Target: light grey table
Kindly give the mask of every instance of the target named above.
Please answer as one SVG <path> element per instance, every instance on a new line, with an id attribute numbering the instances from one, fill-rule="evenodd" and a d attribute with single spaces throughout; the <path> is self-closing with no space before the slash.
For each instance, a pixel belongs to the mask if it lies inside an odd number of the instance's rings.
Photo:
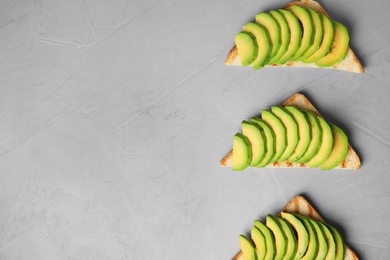
<path id="1" fill-rule="evenodd" d="M 2 0 L 0 7 L 0 259 L 230 259 L 239 251 L 238 234 L 249 232 L 254 219 L 263 219 L 268 213 L 277 214 L 294 195 L 305 195 L 328 221 L 341 228 L 347 244 L 357 252 L 361 259 L 390 259 L 390 59 L 389 0 L 364 1 L 326 0 L 319 1 L 333 18 L 345 24 L 350 31 L 351 47 L 365 66 L 365 73 L 361 75 L 325 69 L 268 68 L 255 71 L 248 68 L 230 67 L 224 65 L 225 58 L 243 24 L 253 20 L 256 13 L 281 7 L 288 2 L 279 0 L 213 1 L 111 1 L 75 0 L 65 1 L 43 0 Z M 231 148 L 233 135 L 240 130 L 240 121 L 259 114 L 260 110 L 280 103 L 296 91 L 305 94 L 328 120 L 340 126 L 348 133 L 350 142 L 362 158 L 362 168 L 358 171 L 322 171 L 315 169 L 250 169 L 240 173 L 219 167 L 219 161 Z"/>

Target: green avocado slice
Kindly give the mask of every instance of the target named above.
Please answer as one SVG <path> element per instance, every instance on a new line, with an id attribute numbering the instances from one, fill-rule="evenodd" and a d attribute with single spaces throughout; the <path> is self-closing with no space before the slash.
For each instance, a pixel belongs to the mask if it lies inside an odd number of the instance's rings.
<path id="1" fill-rule="evenodd" d="M 266 245 L 266 254 L 264 258 L 264 260 L 273 260 L 275 255 L 276 248 L 275 243 L 275 239 L 273 234 L 271 230 L 262 222 L 258 220 L 257 220 L 255 221 L 254 222 L 254 227 L 255 227 L 261 232 L 265 239 Z"/>
<path id="2" fill-rule="evenodd" d="M 243 170 L 248 167 L 251 160 L 251 154 L 250 143 L 247 137 L 239 133 L 238 133 L 234 135 L 233 144 L 233 155 L 232 168 L 234 171 L 238 171 Z"/>
<path id="3" fill-rule="evenodd" d="M 284 151 L 286 147 L 286 129 L 282 121 L 274 114 L 270 111 L 266 110 L 262 110 L 262 119 L 271 126 L 275 134 L 275 153 L 274 157 L 271 161 L 271 162 L 278 161 L 280 157 Z"/>
<path id="4" fill-rule="evenodd" d="M 349 42 L 349 35 L 348 31 L 345 26 L 337 22 L 333 21 L 334 31 L 334 36 L 332 45 L 328 54 L 324 57 L 315 62 L 316 65 L 320 67 L 329 67 L 333 65 L 338 63 L 344 59 L 347 53 Z"/>
<path id="5" fill-rule="evenodd" d="M 333 139 L 333 145 L 332 150 L 328 157 L 321 165 L 321 169 L 324 170 L 328 170 L 332 169 L 338 165 L 346 158 L 348 151 L 348 138 L 346 134 L 338 127 L 330 123 L 329 124 L 330 126 L 332 131 Z"/>
<path id="6" fill-rule="evenodd" d="M 276 64 L 283 64 L 290 60 L 298 50 L 301 44 L 303 31 L 299 21 L 297 17 L 291 12 L 286 10 L 281 9 L 277 11 L 280 12 L 285 18 L 287 22 L 290 32 L 290 39 L 289 44 L 285 53 L 279 59 Z"/>
<path id="7" fill-rule="evenodd" d="M 305 227 L 307 231 L 309 236 L 308 245 L 307 249 L 304 255 L 301 259 L 304 260 L 313 260 L 317 256 L 318 248 L 318 241 L 316 233 L 314 228 L 311 222 L 305 217 L 300 216 L 298 215 L 294 215 L 298 218 L 299 218 Z"/>
<path id="8" fill-rule="evenodd" d="M 292 227 L 289 222 L 288 222 L 284 219 L 280 217 L 276 217 L 275 219 L 278 220 L 285 234 L 287 239 L 286 241 L 287 245 L 286 252 L 284 258 L 285 259 L 294 259 L 295 256 L 297 251 L 297 239 Z"/>
<path id="9" fill-rule="evenodd" d="M 282 122 L 286 128 L 286 131 L 287 145 L 284 151 L 281 156 L 280 155 L 279 161 L 284 161 L 288 159 L 294 151 L 298 143 L 298 126 L 296 121 L 289 111 L 288 112 L 285 108 L 277 106 L 278 107 L 272 107 L 271 110 Z"/>
<path id="10" fill-rule="evenodd" d="M 313 41 L 313 31 L 314 31 L 313 27 L 313 22 L 308 10 L 299 6 L 291 6 L 290 11 L 294 13 L 300 21 L 302 25 L 303 29 L 303 33 L 301 45 L 300 47 L 294 56 L 292 60 L 296 60 L 300 59 L 301 55 L 312 45 Z"/>
<path id="11" fill-rule="evenodd" d="M 256 40 L 256 44 L 258 48 L 257 55 L 256 57 L 251 64 L 254 69 L 259 69 L 263 67 L 268 59 L 269 59 L 271 47 L 270 38 L 268 30 L 266 29 L 262 26 L 256 23 L 248 23 L 243 27 L 243 31 L 249 33 L 253 35 L 255 40 Z"/>
<path id="12" fill-rule="evenodd" d="M 235 37 L 235 42 L 241 62 L 242 66 L 247 66 L 251 65 L 254 60 L 256 59 L 258 51 L 258 47 L 255 39 L 253 35 L 249 33 L 245 32 L 239 32 Z"/>
<path id="13" fill-rule="evenodd" d="M 251 160 L 249 166 L 255 166 L 260 163 L 266 152 L 266 141 L 265 136 L 261 127 L 257 124 L 253 122 L 246 121 L 242 121 L 241 125 L 242 127 L 242 134 L 247 137 L 250 144 L 251 150 L 251 155 L 252 153 Z"/>
<path id="14" fill-rule="evenodd" d="M 251 237 L 254 243 L 257 259 L 258 260 L 262 260 L 265 258 L 267 251 L 266 244 L 266 240 L 264 236 L 260 230 L 257 227 L 253 226 L 251 230 Z"/>
<path id="15" fill-rule="evenodd" d="M 319 121 L 317 117 L 313 112 L 309 111 L 301 111 L 304 112 L 309 120 L 310 125 L 311 129 L 311 140 L 309 145 L 304 155 L 295 162 L 301 163 L 305 163 L 309 161 L 316 155 L 318 151 L 318 147 L 320 147 L 322 135 L 322 130 Z"/>
<path id="16" fill-rule="evenodd" d="M 270 59 L 271 61 L 273 58 L 278 52 L 281 45 L 281 36 L 280 27 L 276 20 L 268 13 L 263 12 L 256 15 L 255 19 L 257 23 L 263 26 L 268 30 L 270 37 L 272 45 Z M 267 64 L 269 64 L 269 60 L 268 59 Z"/>
<path id="17" fill-rule="evenodd" d="M 271 16 L 276 20 L 279 25 L 280 29 L 281 39 L 281 45 L 278 51 L 274 57 L 267 63 L 272 64 L 277 64 L 279 59 L 283 56 L 286 51 L 290 41 L 290 30 L 285 17 L 280 12 L 273 10 L 274 11 L 270 11 Z"/>
<path id="18" fill-rule="evenodd" d="M 291 163 L 296 161 L 304 155 L 307 150 L 310 143 L 311 137 L 312 136 L 309 121 L 306 115 L 295 107 L 291 106 L 286 106 L 285 109 L 291 113 L 295 119 L 298 125 L 298 130 L 299 138 L 298 143 L 293 153 L 288 159 Z"/>
<path id="19" fill-rule="evenodd" d="M 320 46 L 316 52 L 315 52 L 310 56 L 306 58 L 301 60 L 302 62 L 307 63 L 313 63 L 327 55 L 330 49 L 331 45 L 333 41 L 334 30 L 332 21 L 325 16 L 327 15 L 322 14 L 320 15 L 323 25 L 323 38 Z"/>
<path id="20" fill-rule="evenodd" d="M 308 10 L 311 16 L 313 23 L 313 34 L 314 32 L 313 42 L 309 48 L 303 53 L 301 58 L 298 59 L 301 61 L 312 55 L 314 52 L 318 51 L 323 39 L 323 25 L 322 20 L 319 14 L 312 10 L 313 9 L 308 8 L 307 10 Z"/>
<path id="21" fill-rule="evenodd" d="M 286 252 L 287 246 L 286 239 L 287 239 L 285 234 L 279 223 L 275 218 L 274 216 L 270 215 L 269 214 L 266 218 L 266 226 L 273 232 L 275 239 L 276 251 L 274 260 L 282 260 L 284 257 Z"/>
<path id="22" fill-rule="evenodd" d="M 326 239 L 324 233 L 319 224 L 319 223 L 313 220 L 308 218 L 308 219 L 312 224 L 315 230 L 316 236 L 317 234 L 318 244 L 318 251 L 315 260 L 324 260 L 328 251 L 328 247 Z"/>
<path id="23" fill-rule="evenodd" d="M 292 214 L 284 212 L 281 212 L 281 217 L 286 220 L 291 224 L 295 231 L 297 235 L 297 250 L 295 255 L 296 256 L 290 259 L 296 260 L 301 259 L 301 258 L 305 253 L 307 249 L 309 240 L 309 235 L 304 225 L 301 220 L 300 220 Z"/>
<path id="24" fill-rule="evenodd" d="M 328 227 L 332 234 L 336 245 L 336 254 L 334 260 L 344 260 L 345 252 L 345 246 L 342 237 L 336 228 L 333 227 L 327 224 L 324 224 Z"/>
<path id="25" fill-rule="evenodd" d="M 243 254 L 243 259 L 246 260 L 257 260 L 255 249 L 255 248 L 251 240 L 247 238 L 243 235 L 240 235 L 239 238 L 239 242 L 241 250 Z"/>
<path id="26" fill-rule="evenodd" d="M 322 132 L 321 146 L 320 146 L 318 151 L 316 155 L 308 162 L 308 166 L 311 168 L 319 167 L 328 157 L 332 150 L 333 144 L 333 138 L 332 131 L 329 125 L 323 118 L 319 117 L 318 118 L 320 124 Z"/>
<path id="27" fill-rule="evenodd" d="M 270 163 L 275 154 L 275 134 L 272 128 L 263 120 L 259 118 L 252 118 L 251 121 L 256 123 L 257 124 L 263 129 L 266 141 L 266 152 L 263 158 L 259 164 L 255 166 L 258 167 L 264 167 Z"/>
<path id="28" fill-rule="evenodd" d="M 323 223 L 322 222 L 318 222 L 320 226 L 323 231 L 328 247 L 327 253 L 324 259 L 327 260 L 331 260 L 335 259 L 336 253 L 336 245 L 332 234 L 328 227 Z"/>

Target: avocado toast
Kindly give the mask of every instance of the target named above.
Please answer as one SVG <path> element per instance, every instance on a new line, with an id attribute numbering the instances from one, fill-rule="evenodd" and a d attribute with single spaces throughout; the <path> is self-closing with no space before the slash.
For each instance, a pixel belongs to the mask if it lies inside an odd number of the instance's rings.
<path id="1" fill-rule="evenodd" d="M 289 98 L 279 107 L 281 108 L 285 108 L 289 107 L 291 110 L 295 108 L 301 111 L 308 111 L 309 113 L 314 115 L 323 122 L 322 117 L 318 111 L 303 94 L 296 93 Z M 268 161 L 265 159 L 266 155 L 262 155 L 262 162 L 266 161 L 266 164 L 249 165 L 247 166 L 264 167 L 293 168 L 303 168 L 314 167 L 308 163 L 307 163 L 302 160 L 302 156 L 296 160 L 292 160 L 291 154 L 288 159 L 280 159 L 283 154 L 276 159 Z M 347 145 L 343 148 L 346 154 L 343 157 L 342 161 L 330 168 L 341 169 L 351 169 L 355 170 L 359 169 L 361 165 L 359 157 L 357 154 L 348 142 L 343 144 Z M 219 162 L 222 167 L 231 167 L 234 165 L 233 158 L 233 149 Z M 252 122 L 259 123 L 266 140 L 270 140 L 266 135 L 269 128 L 275 129 L 276 127 L 267 127 L 271 124 L 265 124 L 261 125 L 261 120 L 255 118 Z M 266 150 L 275 149 L 276 141 L 273 141 L 275 145 L 270 145 L 264 149 Z M 283 142 L 287 144 L 283 151 L 287 151 L 288 140 Z M 310 144 L 306 145 L 305 151 L 310 150 Z M 321 162 L 319 165 L 315 164 L 314 166 L 322 167 Z M 254 155 L 256 154 L 251 152 L 250 156 Z M 280 130 L 273 130 L 274 133 Z M 263 109 L 263 119 L 264 117 L 264 111 Z M 325 139 L 321 142 L 327 141 Z M 275 157 L 275 150 L 273 153 Z M 244 138 L 241 135 L 240 138 Z M 332 139 L 332 136 L 328 137 Z M 321 145 L 322 148 L 325 145 Z M 243 147 L 244 150 L 247 147 Z M 316 158 L 310 158 L 313 160 Z M 296 147 L 298 147 L 297 143 Z"/>
<path id="2" fill-rule="evenodd" d="M 289 246 L 293 245 L 290 259 L 316 259 L 315 256 L 319 257 L 320 252 L 324 255 L 319 259 L 332 259 L 359 260 L 354 251 L 345 244 L 339 232 L 333 227 L 328 224 L 326 224 L 324 220 L 308 201 L 303 196 L 296 196 L 288 203 L 278 216 L 267 215 L 265 225 L 260 221 L 256 220 L 252 229 L 251 235 L 253 242 L 249 239 L 242 235 L 239 236 L 241 251 L 234 256 L 232 260 L 257 259 L 261 255 L 260 259 L 276 259 L 276 254 L 280 253 L 280 247 L 284 248 L 281 255 L 289 254 Z M 282 225 L 274 225 L 274 220 L 285 221 L 284 225 L 288 225 L 293 232 L 282 227 Z M 313 233 L 316 233 L 316 243 L 311 243 Z M 289 232 L 294 238 L 290 241 L 288 237 Z M 270 240 L 266 237 L 274 238 L 273 243 L 268 243 Z M 285 238 L 280 238 L 278 232 L 284 234 Z M 263 239 L 258 239 L 262 233 Z M 266 233 L 274 233 L 270 235 Z M 322 232 L 322 236 L 318 235 Z"/>
<path id="3" fill-rule="evenodd" d="M 247 66 L 251 66 L 255 69 L 272 66 L 275 67 L 298 67 L 321 68 L 329 68 L 351 72 L 360 73 L 365 73 L 362 65 L 349 46 L 349 37 L 347 29 L 341 24 L 332 20 L 318 2 L 311 0 L 302 0 L 287 4 L 282 9 L 270 11 L 269 13 L 261 13 L 256 16 L 256 22 L 248 26 L 244 25 L 242 32 L 238 33 L 235 38 L 236 45 L 230 51 L 225 61 L 225 65 Z M 268 38 L 268 44 L 263 44 Z M 274 35 L 278 33 L 280 37 Z M 280 26 L 274 26 L 275 23 Z M 260 33 L 261 37 L 257 37 Z M 254 26 L 257 24 L 261 26 Z"/>

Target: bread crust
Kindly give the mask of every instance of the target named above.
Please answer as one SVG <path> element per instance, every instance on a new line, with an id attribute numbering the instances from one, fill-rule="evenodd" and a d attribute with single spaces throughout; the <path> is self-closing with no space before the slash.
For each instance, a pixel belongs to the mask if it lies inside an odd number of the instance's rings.
<path id="1" fill-rule="evenodd" d="M 325 222 L 324 220 L 312 205 L 302 196 L 296 196 L 285 206 L 281 212 L 283 212 L 297 214 L 308 217 L 314 220 L 326 223 Z M 346 245 L 345 246 L 345 260 L 358 260 L 358 257 L 354 251 Z M 232 260 L 243 260 L 243 255 L 241 250 L 240 252 L 235 255 Z"/>
<path id="2" fill-rule="evenodd" d="M 318 111 L 306 97 L 302 94 L 296 93 L 286 100 L 281 106 L 293 106 L 301 110 L 308 110 L 316 114 L 317 116 L 322 117 Z M 349 169 L 356 170 L 360 169 L 361 165 L 360 159 L 358 155 L 354 150 L 350 144 L 348 146 L 348 152 L 346 158 L 337 166 L 333 169 Z M 306 164 L 300 163 L 293 163 L 286 161 L 281 162 L 273 162 L 265 167 L 272 168 L 306 168 L 310 167 Z M 224 167 L 228 167 L 232 165 L 233 151 L 231 150 L 220 162 L 220 166 Z"/>
<path id="3" fill-rule="evenodd" d="M 330 67 L 323 67 L 326 69 L 333 69 L 340 70 L 357 73 L 364 73 L 364 69 L 361 63 L 349 46 L 347 52 L 345 59 L 338 63 Z M 307 8 L 310 8 L 317 13 L 326 15 L 330 20 L 331 18 L 325 11 L 318 2 L 311 0 L 303 0 L 299 1 L 291 2 L 282 8 L 289 11 L 290 7 L 295 5 Z M 235 45 L 229 52 L 225 61 L 225 64 L 229 66 L 241 66 L 241 61 L 239 57 L 237 49 Z M 314 63 L 305 63 L 297 61 L 293 61 L 283 64 L 274 64 L 264 66 L 266 67 L 297 67 L 316 68 L 320 68 Z"/>

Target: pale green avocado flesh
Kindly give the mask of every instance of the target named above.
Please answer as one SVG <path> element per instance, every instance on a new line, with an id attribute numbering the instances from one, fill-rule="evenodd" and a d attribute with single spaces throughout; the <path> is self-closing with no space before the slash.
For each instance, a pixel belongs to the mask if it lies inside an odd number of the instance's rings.
<path id="1" fill-rule="evenodd" d="M 297 250 L 294 258 L 291 259 L 296 260 L 301 259 L 301 258 L 305 253 L 307 249 L 309 240 L 309 235 L 307 230 L 302 222 L 295 216 L 293 214 L 282 212 L 281 217 L 287 220 L 293 227 L 297 235 Z"/>
<path id="2" fill-rule="evenodd" d="M 313 112 L 309 111 L 303 111 L 306 115 L 309 121 L 309 122 L 311 129 L 311 138 L 310 143 L 306 151 L 302 157 L 297 160 L 298 163 L 305 163 L 311 160 L 317 153 L 321 144 L 322 134 L 322 130 L 319 121 L 317 117 Z"/>
<path id="3" fill-rule="evenodd" d="M 241 62 L 242 66 L 247 66 L 251 65 L 254 60 L 256 59 L 258 51 L 258 47 L 253 35 L 249 33 L 245 32 L 239 32 L 235 37 L 235 42 Z"/>
<path id="4" fill-rule="evenodd" d="M 266 110 L 262 110 L 262 119 L 271 126 L 275 133 L 275 153 L 274 157 L 271 162 L 278 161 L 278 160 L 284 151 L 286 147 L 286 140 L 287 136 L 286 133 L 286 129 L 282 121 L 270 111 Z"/>
<path id="5" fill-rule="evenodd" d="M 290 11 L 294 13 L 300 21 L 302 25 L 303 29 L 303 34 L 302 38 L 301 45 L 298 50 L 295 54 L 292 60 L 299 60 L 302 54 L 303 54 L 309 49 L 313 42 L 314 31 L 314 27 L 313 23 L 312 18 L 308 10 L 299 6 L 291 6 Z"/>
<path id="6" fill-rule="evenodd" d="M 246 169 L 248 167 L 263 167 L 275 165 L 284 162 L 288 164 L 293 163 L 304 164 L 312 168 L 319 167 L 323 170 L 329 170 L 334 168 L 341 164 L 348 154 L 349 148 L 348 138 L 341 128 L 325 121 L 322 117 L 318 116 L 311 111 L 301 110 L 293 106 L 274 106 L 269 110 L 262 110 L 262 118 L 253 118 L 249 121 L 241 121 L 242 133 L 235 134 L 233 142 L 232 163 L 233 170 L 237 171 Z"/>
<path id="7" fill-rule="evenodd" d="M 348 50 L 349 40 L 349 35 L 347 30 L 346 27 L 341 24 L 337 22 L 333 21 L 334 33 L 333 42 L 329 52 L 326 56 L 322 58 L 315 62 L 316 65 L 320 67 L 329 67 L 334 65 L 344 60 Z"/>
<path id="8" fill-rule="evenodd" d="M 285 64 L 292 61 L 299 61 L 305 63 L 312 63 L 319 67 L 331 67 L 345 59 L 348 51 L 349 39 L 349 34 L 345 26 L 335 21 L 330 20 L 326 15 L 318 13 L 311 9 L 295 5 L 286 10 L 281 9 L 268 12 L 263 12 L 256 15 L 255 22 L 251 22 L 244 25 L 242 31 L 235 36 L 235 40 L 238 53 L 242 66 L 247 66 L 251 65 L 255 69 L 259 69 L 267 65 L 275 65 Z"/>
<path id="9" fill-rule="evenodd" d="M 290 157 L 288 159 L 289 162 L 294 162 L 296 161 L 304 155 L 310 143 L 311 137 L 311 128 L 309 122 L 309 121 L 306 115 L 295 107 L 291 106 L 286 106 L 285 109 L 290 112 L 295 119 L 297 123 L 298 127 L 298 143 L 294 151 Z"/>
<path id="10" fill-rule="evenodd" d="M 265 136 L 261 127 L 257 124 L 253 122 L 243 121 L 241 124 L 242 130 L 242 134 L 246 137 L 247 137 L 250 144 L 251 152 L 251 158 L 249 166 L 255 166 L 260 163 L 266 152 L 266 141 Z"/>
<path id="11" fill-rule="evenodd" d="M 296 121 L 289 111 L 288 112 L 285 108 L 277 106 L 271 108 L 271 111 L 281 120 L 284 125 L 286 129 L 286 134 L 287 142 L 286 147 L 279 159 L 279 161 L 284 161 L 288 159 L 295 150 L 296 147 L 298 143 L 298 126 Z"/>
<path id="12" fill-rule="evenodd" d="M 240 235 L 239 238 L 239 242 L 241 250 L 243 254 L 243 260 L 257 260 L 257 258 L 255 248 L 251 240 L 244 236 L 245 235 Z"/>
<path id="13" fill-rule="evenodd" d="M 286 251 L 285 255 L 283 259 L 294 259 L 295 256 L 297 251 L 297 239 L 293 229 L 290 223 L 284 219 L 279 217 L 274 218 L 278 221 L 279 221 L 280 225 L 286 236 L 286 242 L 287 244 Z"/>
<path id="14" fill-rule="evenodd" d="M 316 155 L 308 162 L 308 166 L 311 168 L 315 168 L 320 166 L 328 157 L 332 150 L 333 144 L 333 138 L 332 131 L 329 125 L 323 118 L 319 117 L 318 118 L 322 132 L 321 144 Z"/>
<path id="15" fill-rule="evenodd" d="M 348 151 L 348 138 L 344 132 L 338 127 L 330 123 L 329 123 L 332 132 L 333 138 L 333 146 L 331 152 L 327 158 L 321 165 L 321 169 L 324 170 L 328 170 L 332 169 L 337 166 L 346 158 Z"/>
<path id="16" fill-rule="evenodd" d="M 276 247 L 275 243 L 275 239 L 273 234 L 271 230 L 262 222 L 258 220 L 255 220 L 254 223 L 254 227 L 255 227 L 261 232 L 265 239 L 266 245 L 266 253 L 264 259 L 265 260 L 273 260 L 275 256 Z"/>
<path id="17" fill-rule="evenodd" d="M 252 60 L 251 64 L 254 69 L 258 69 L 263 67 L 268 59 L 269 59 L 271 47 L 272 47 L 270 42 L 269 33 L 267 29 L 266 29 L 262 26 L 256 23 L 248 23 L 243 27 L 243 31 L 252 34 L 256 42 L 257 50 L 257 55 L 253 61 Z"/>
<path id="18" fill-rule="evenodd" d="M 320 15 L 311 9 L 308 8 L 307 10 L 311 16 L 313 23 L 313 32 L 314 36 L 313 37 L 313 41 L 309 48 L 303 53 L 299 59 L 299 61 L 305 60 L 306 58 L 310 56 L 318 50 L 322 42 L 323 38 L 323 23 L 321 18 Z"/>
<path id="19" fill-rule="evenodd" d="M 330 230 L 324 223 L 320 222 L 318 222 L 320 226 L 323 231 L 324 237 L 326 241 L 328 248 L 327 252 L 324 258 L 324 260 L 331 260 L 335 259 L 336 253 L 336 244 L 332 234 Z"/>
<path id="20" fill-rule="evenodd" d="M 276 62 L 278 64 L 283 64 L 291 60 L 294 55 L 298 50 L 301 44 L 303 31 L 299 21 L 297 17 L 291 12 L 286 10 L 280 9 L 282 10 L 278 10 L 284 17 L 286 20 L 289 28 L 290 34 L 290 38 L 289 43 L 285 52 Z"/>
<path id="21" fill-rule="evenodd" d="M 243 170 L 248 167 L 251 160 L 251 150 L 250 143 L 247 137 L 239 133 L 238 133 L 234 136 L 233 143 L 233 156 L 232 169 L 235 171 L 239 171 Z"/>
<path id="22" fill-rule="evenodd" d="M 287 248 L 287 239 L 285 234 L 279 223 L 275 218 L 275 217 L 271 215 L 267 215 L 266 220 L 266 226 L 273 232 L 275 239 L 276 251 L 274 260 L 281 260 L 284 258 Z"/>
<path id="23" fill-rule="evenodd" d="M 306 260 L 340 260 L 344 259 L 345 251 L 345 246 L 342 238 L 339 232 L 333 227 L 325 223 L 298 214 L 281 212 L 280 216 L 267 215 L 264 223 L 259 220 L 255 220 L 251 232 L 251 238 L 248 238 L 243 235 L 239 236 L 240 247 L 242 251 L 244 259 L 253 260 L 297 260 L 301 259 Z"/>
<path id="24" fill-rule="evenodd" d="M 263 12 L 264 13 L 261 13 L 257 14 L 255 19 L 257 23 L 263 26 L 268 30 L 271 42 L 271 47 L 272 45 L 270 58 L 267 62 L 267 64 L 269 64 L 269 60 L 271 60 L 275 57 L 278 52 L 280 47 L 281 47 L 281 32 L 279 24 L 271 14 Z"/>
<path id="25" fill-rule="evenodd" d="M 263 259 L 265 258 L 267 251 L 266 239 L 262 233 L 257 227 L 253 226 L 251 230 L 251 237 L 253 241 L 255 247 L 256 255 L 258 260 Z"/>
<path id="26" fill-rule="evenodd" d="M 308 57 L 304 59 L 301 60 L 302 62 L 307 63 L 313 63 L 317 61 L 327 55 L 329 51 L 333 41 L 334 30 L 332 21 L 331 21 L 323 14 L 320 15 L 322 21 L 323 27 L 323 38 L 321 44 L 318 49 L 318 50 Z"/>
<path id="27" fill-rule="evenodd" d="M 251 121 L 256 123 L 257 124 L 263 129 L 266 141 L 266 151 L 264 156 L 260 162 L 255 166 L 260 168 L 264 167 L 270 163 L 275 154 L 275 134 L 273 130 L 269 124 L 268 124 L 263 120 L 259 118 L 252 118 Z"/>
<path id="28" fill-rule="evenodd" d="M 275 55 L 268 63 L 271 64 L 277 64 L 279 60 L 286 52 L 290 42 L 291 35 L 289 27 L 285 17 L 284 16 L 281 12 L 276 11 L 272 10 L 274 11 L 270 11 L 271 16 L 275 19 L 279 26 L 280 30 L 281 41 L 281 45 L 278 51 Z"/>

